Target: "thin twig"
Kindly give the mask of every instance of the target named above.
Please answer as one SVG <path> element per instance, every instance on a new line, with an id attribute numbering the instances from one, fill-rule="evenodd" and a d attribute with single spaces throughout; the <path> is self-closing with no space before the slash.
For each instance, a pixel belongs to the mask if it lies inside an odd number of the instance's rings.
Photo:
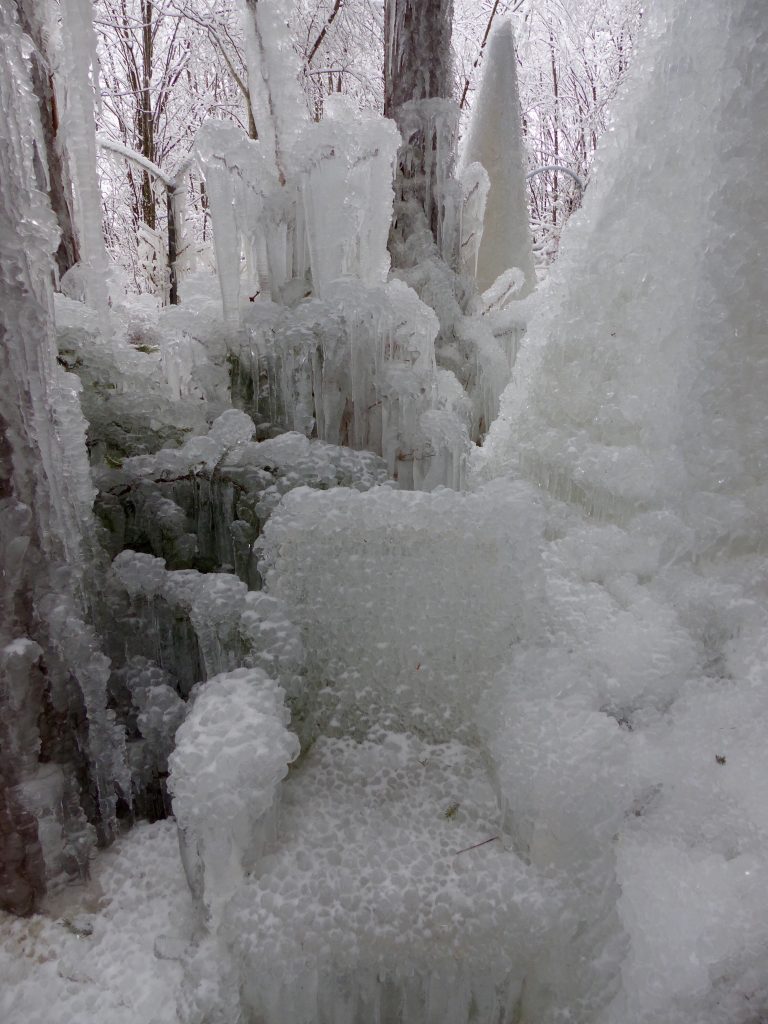
<path id="1" fill-rule="evenodd" d="M 481 842 L 468 847 L 461 850 L 457 852 L 454 856 L 458 856 L 458 855 L 483 846 L 500 839 L 500 836 L 494 836 Z"/>
<path id="2" fill-rule="evenodd" d="M 306 61 L 307 66 L 310 65 L 326 34 L 336 17 L 342 5 L 343 0 L 335 0 L 334 6 L 326 22 L 320 32 L 311 49 Z"/>

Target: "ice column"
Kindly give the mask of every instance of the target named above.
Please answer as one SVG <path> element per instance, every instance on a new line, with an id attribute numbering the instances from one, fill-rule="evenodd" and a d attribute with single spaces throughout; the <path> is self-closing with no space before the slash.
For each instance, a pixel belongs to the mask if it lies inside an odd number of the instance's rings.
<path id="1" fill-rule="evenodd" d="M 303 165 L 302 190 L 311 260 L 313 283 L 316 293 L 322 296 L 331 282 L 341 277 L 355 276 L 368 286 L 384 284 L 389 268 L 389 257 L 386 246 L 392 214 L 394 167 L 400 136 L 391 121 L 370 113 L 355 110 L 347 99 L 339 96 L 326 100 L 326 117 L 319 125 L 309 124 L 301 137 L 298 147 Z"/>
<path id="2" fill-rule="evenodd" d="M 292 151 L 297 134 L 310 118 L 298 84 L 299 62 L 292 45 L 287 26 L 288 12 L 285 0 L 241 0 L 244 20 L 250 101 L 259 138 L 274 161 L 274 165 L 281 184 L 292 176 Z"/>
<path id="3" fill-rule="evenodd" d="M 59 237 L 45 192 L 47 185 L 38 112 L 24 55 L 27 43 L 7 5 L 0 7 L 0 165 L 0 421 L 2 428 L 0 510 L 0 668 L 0 775 L 0 903 L 17 912 L 30 911 L 48 882 L 85 871 L 92 837 L 80 806 L 76 771 L 89 773 L 97 803 L 93 815 L 107 838 L 114 819 L 116 782 L 125 783 L 120 734 L 106 714 L 106 684 L 110 666 L 83 617 L 82 595 L 91 555 L 86 537 L 94 534 L 89 509 L 93 497 L 85 446 L 85 425 L 77 400 L 78 382 L 58 367 L 52 312 L 52 257 Z M 40 721 L 47 725 L 45 737 L 38 733 Z"/>
<path id="4" fill-rule="evenodd" d="M 92 20 L 92 0 L 61 0 L 62 28 L 62 55 L 64 90 L 64 122 L 69 156 L 75 188 L 76 224 L 80 246 L 80 260 L 86 271 L 86 298 L 89 304 L 106 315 L 108 299 L 107 278 L 108 261 L 102 230 L 101 193 L 98 179 L 94 116 L 94 89 L 97 85 L 96 43 Z"/>

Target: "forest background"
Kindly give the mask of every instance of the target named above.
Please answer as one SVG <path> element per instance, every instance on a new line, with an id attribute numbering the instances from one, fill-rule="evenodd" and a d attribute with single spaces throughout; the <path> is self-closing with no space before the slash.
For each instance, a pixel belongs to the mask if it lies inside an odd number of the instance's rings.
<path id="1" fill-rule="evenodd" d="M 609 106 L 626 73 L 642 17 L 641 0 L 583 0 L 575 5 L 562 0 L 456 0 L 453 39 L 456 87 L 465 125 L 479 81 L 486 42 L 492 25 L 508 15 L 514 18 L 524 137 L 528 158 L 530 211 L 535 255 L 541 272 L 556 255 L 563 225 L 580 202 L 592 162 L 601 135 L 609 125 Z M 155 164 L 172 180 L 183 167 L 200 124 L 210 116 L 231 120 L 257 138 L 258 128 L 250 107 L 239 4 L 233 0 L 95 0 L 99 79 L 97 120 L 100 137 L 127 148 Z M 327 95 L 338 92 L 350 95 L 364 108 L 383 110 L 383 3 L 379 0 L 294 0 L 288 24 L 292 42 L 301 63 L 301 86 L 313 118 L 321 120 Z M 167 217 L 163 182 L 102 147 L 99 167 L 107 248 L 124 273 L 127 290 L 160 295 L 164 287 Z M 188 198 L 188 233 L 195 250 L 186 254 L 186 263 L 212 268 L 210 215 L 203 181 L 193 172 L 184 174 Z M 569 168 L 575 179 L 556 168 Z"/>

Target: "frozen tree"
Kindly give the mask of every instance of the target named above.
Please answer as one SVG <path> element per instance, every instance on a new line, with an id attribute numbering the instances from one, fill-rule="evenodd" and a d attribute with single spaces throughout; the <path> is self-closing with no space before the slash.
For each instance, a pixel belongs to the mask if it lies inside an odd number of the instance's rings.
<path id="1" fill-rule="evenodd" d="M 456 268 L 458 264 L 457 206 L 460 201 L 460 189 L 452 177 L 459 109 L 454 101 L 455 86 L 451 46 L 453 0 L 388 0 L 385 6 L 384 113 L 396 121 L 403 137 L 403 147 L 399 156 L 396 187 L 399 198 L 406 208 L 410 202 L 418 204 L 444 258 Z M 401 223 L 409 217 L 404 208 L 397 214 L 406 235 L 413 228 Z"/>

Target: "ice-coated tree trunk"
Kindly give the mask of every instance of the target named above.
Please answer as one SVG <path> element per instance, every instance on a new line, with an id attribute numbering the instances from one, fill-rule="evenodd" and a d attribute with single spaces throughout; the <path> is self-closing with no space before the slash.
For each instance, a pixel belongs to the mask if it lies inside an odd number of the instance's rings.
<path id="1" fill-rule="evenodd" d="M 73 202 L 71 178 L 63 154 L 59 126 L 58 106 L 54 86 L 54 77 L 44 20 L 39 7 L 33 0 L 17 0 L 18 15 L 22 28 L 32 41 L 34 46 L 31 62 L 31 77 L 34 90 L 38 100 L 38 107 L 45 149 L 46 161 L 49 173 L 48 190 L 51 205 L 58 223 L 60 238 L 56 254 L 56 263 L 59 277 L 68 271 L 79 259 L 79 255 L 73 219 Z"/>
<path id="2" fill-rule="evenodd" d="M 298 82 L 298 61 L 292 47 L 287 25 L 289 16 L 287 0 L 241 0 L 246 48 L 249 102 L 258 139 L 274 157 L 278 177 L 283 184 L 292 176 L 291 153 L 298 132 L 310 117 L 300 94 Z"/>
<path id="3" fill-rule="evenodd" d="M 395 120 L 404 138 L 398 160 L 396 192 L 401 208 L 398 218 L 402 221 L 403 204 L 415 200 L 422 209 L 442 256 L 457 270 L 460 244 L 457 213 L 461 190 L 452 177 L 459 109 L 454 100 L 455 85 L 451 48 L 453 0 L 385 0 L 384 114 Z"/>

